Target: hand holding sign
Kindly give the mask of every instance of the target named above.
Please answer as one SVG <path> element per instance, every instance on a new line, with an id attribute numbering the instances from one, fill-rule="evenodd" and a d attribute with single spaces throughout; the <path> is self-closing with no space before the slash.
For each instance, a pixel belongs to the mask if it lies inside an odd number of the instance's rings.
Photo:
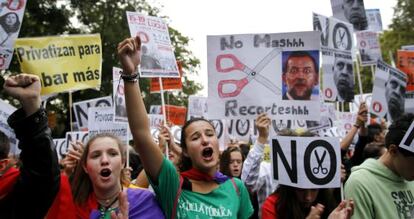
<path id="1" fill-rule="evenodd" d="M 39 77 L 32 75 L 22 73 L 18 75 L 9 77 L 5 81 L 4 86 L 4 90 L 11 96 L 19 100 L 20 101 L 27 116 L 28 116 L 36 112 L 40 107 L 41 100 L 40 95 L 41 86 Z"/>
<path id="2" fill-rule="evenodd" d="M 125 39 L 125 40 L 118 44 L 118 56 L 122 66 L 124 74 L 131 75 L 137 70 L 137 66 L 139 65 L 141 60 L 140 59 L 141 41 L 139 37 L 137 35 L 137 37 Z"/>

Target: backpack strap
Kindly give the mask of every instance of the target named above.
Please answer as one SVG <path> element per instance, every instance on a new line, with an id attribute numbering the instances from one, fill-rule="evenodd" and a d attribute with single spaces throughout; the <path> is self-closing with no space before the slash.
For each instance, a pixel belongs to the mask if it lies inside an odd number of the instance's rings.
<path id="1" fill-rule="evenodd" d="M 230 178 L 233 185 L 236 191 L 238 196 L 240 196 L 240 192 L 238 187 L 233 177 Z"/>
<path id="2" fill-rule="evenodd" d="M 171 219 L 175 219 L 177 212 L 177 207 L 179 198 L 182 192 L 182 187 L 184 180 L 184 179 L 180 174 L 179 179 L 179 186 L 177 191 L 176 196 L 174 200 L 173 208 L 171 214 Z"/>

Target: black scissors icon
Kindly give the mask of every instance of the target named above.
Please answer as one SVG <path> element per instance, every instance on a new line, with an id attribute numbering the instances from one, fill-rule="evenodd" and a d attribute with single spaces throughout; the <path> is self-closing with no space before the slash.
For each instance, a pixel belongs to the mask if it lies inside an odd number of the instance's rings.
<path id="1" fill-rule="evenodd" d="M 313 173 L 315 174 L 319 174 L 320 171 L 322 174 L 326 174 L 328 173 L 328 169 L 323 167 L 322 164 L 324 160 L 326 155 L 326 151 L 324 151 L 321 158 L 319 158 L 319 155 L 315 149 L 315 154 L 318 165 L 318 167 L 314 167 L 312 170 Z"/>

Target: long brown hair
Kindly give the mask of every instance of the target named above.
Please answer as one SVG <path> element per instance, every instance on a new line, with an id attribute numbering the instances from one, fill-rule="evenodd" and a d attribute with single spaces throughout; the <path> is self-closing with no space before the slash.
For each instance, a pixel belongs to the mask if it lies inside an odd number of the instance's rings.
<path id="1" fill-rule="evenodd" d="M 121 153 L 122 162 L 125 163 L 126 157 L 125 148 L 125 144 L 116 136 L 110 133 L 101 133 L 96 135 L 89 139 L 89 140 L 85 147 L 79 163 L 76 168 L 71 185 L 72 192 L 73 198 L 75 203 L 79 205 L 86 203 L 88 197 L 93 190 L 92 182 L 89 177 L 89 176 L 84 170 L 83 166 L 86 166 L 87 159 L 90 147 L 90 146 L 96 139 L 108 137 L 116 141 L 118 146 Z M 121 183 L 122 178 L 119 182 Z M 120 175 L 123 177 L 123 174 Z"/>
<path id="2" fill-rule="evenodd" d="M 229 166 L 231 158 L 231 153 L 234 152 L 238 152 L 241 154 L 242 158 L 242 162 L 243 162 L 245 158 L 240 148 L 238 147 L 229 147 L 225 150 L 224 150 L 220 158 L 220 171 L 224 174 L 228 176 L 231 176 L 231 172 Z"/>

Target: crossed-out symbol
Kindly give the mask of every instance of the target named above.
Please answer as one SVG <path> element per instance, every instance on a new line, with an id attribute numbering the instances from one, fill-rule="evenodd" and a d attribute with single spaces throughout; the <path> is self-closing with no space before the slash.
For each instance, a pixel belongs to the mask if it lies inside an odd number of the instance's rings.
<path id="1" fill-rule="evenodd" d="M 319 174 L 320 171 L 322 174 L 326 174 L 328 173 L 328 169 L 322 166 L 324 160 L 327 152 L 325 149 L 324 151 L 321 158 L 320 158 L 318 153 L 315 149 L 314 154 L 315 154 L 318 165 L 317 167 L 312 168 L 312 172 L 315 174 Z"/>

